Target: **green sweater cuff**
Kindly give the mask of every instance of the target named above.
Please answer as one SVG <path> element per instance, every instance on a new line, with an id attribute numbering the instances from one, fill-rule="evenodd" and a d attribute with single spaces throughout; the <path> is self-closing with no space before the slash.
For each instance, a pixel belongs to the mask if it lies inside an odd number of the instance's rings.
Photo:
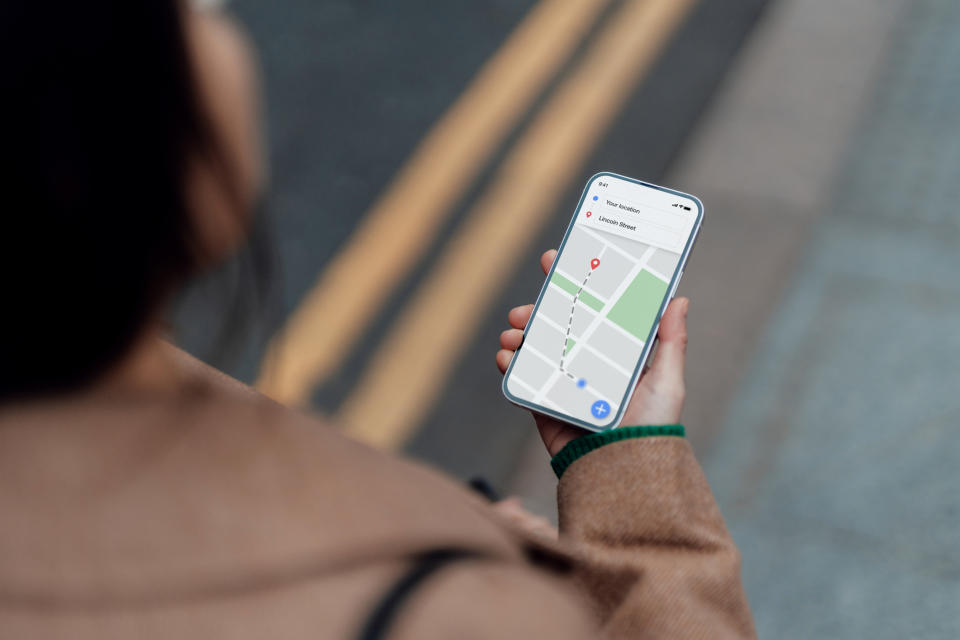
<path id="1" fill-rule="evenodd" d="M 685 437 L 685 430 L 683 425 L 675 425 L 651 426 L 629 426 L 609 429 L 605 431 L 582 436 L 573 440 L 563 447 L 551 460 L 551 465 L 559 480 L 570 465 L 581 457 L 598 448 L 611 443 L 634 438 L 665 436 Z"/>

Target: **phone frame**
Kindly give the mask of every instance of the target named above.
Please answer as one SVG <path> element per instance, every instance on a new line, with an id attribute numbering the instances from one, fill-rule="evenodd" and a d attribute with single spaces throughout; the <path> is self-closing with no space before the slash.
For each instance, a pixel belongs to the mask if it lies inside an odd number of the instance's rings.
<path id="1" fill-rule="evenodd" d="M 507 382 L 512 372 L 517 357 L 512 358 L 502 382 L 502 390 L 506 398 L 514 404 L 586 429 L 595 432 L 601 432 L 619 426 L 629 398 L 633 393 L 654 345 L 662 315 L 675 294 L 693 247 L 702 228 L 704 216 L 704 206 L 697 196 L 611 172 L 598 172 L 588 179 L 564 235 L 553 263 L 547 274 L 524 332 L 518 352 L 522 347 L 529 329 L 547 290 L 557 264 L 575 224 L 589 190 L 595 180 L 605 177 L 622 180 L 685 198 L 694 202 L 698 208 L 697 217 L 662 301 L 654 322 L 625 393 L 619 402 L 616 414 L 604 425 L 596 425 L 538 404 L 520 398 L 511 393 L 507 387 Z"/>

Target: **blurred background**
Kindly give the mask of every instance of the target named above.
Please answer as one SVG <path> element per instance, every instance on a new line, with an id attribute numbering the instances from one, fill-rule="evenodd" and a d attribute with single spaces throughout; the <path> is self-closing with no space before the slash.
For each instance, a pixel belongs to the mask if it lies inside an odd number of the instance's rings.
<path id="1" fill-rule="evenodd" d="M 504 493 L 521 495 L 530 509 L 555 519 L 555 482 L 529 416 L 504 401 L 494 357 L 509 307 L 534 301 L 541 285 L 539 253 L 558 244 L 587 177 L 604 169 L 691 192 L 706 203 L 706 225 L 679 292 L 692 298 L 686 427 L 744 557 L 744 579 L 762 637 L 957 638 L 960 628 L 960 214 L 960 6 L 956 0 L 502 0 L 469 3 L 284 0 L 238 0 L 227 5 L 260 49 L 271 172 L 266 218 L 279 271 L 273 286 L 281 316 L 275 325 L 251 334 L 228 371 L 283 402 L 321 411 L 355 438 L 429 462 L 462 479 L 482 474 Z M 201 285 L 185 298 L 175 318 L 186 347 L 203 357 L 224 311 Z"/>

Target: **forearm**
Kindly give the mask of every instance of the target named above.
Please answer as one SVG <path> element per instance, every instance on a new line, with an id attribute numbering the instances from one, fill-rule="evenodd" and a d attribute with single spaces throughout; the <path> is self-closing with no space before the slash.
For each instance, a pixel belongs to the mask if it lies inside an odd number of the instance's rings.
<path id="1" fill-rule="evenodd" d="M 731 638 L 754 637 L 753 624 L 740 579 L 739 556 L 692 450 L 682 436 L 634 437 L 606 444 L 577 458 L 562 471 L 558 492 L 561 537 L 576 551 L 579 584 L 592 599 L 609 637 L 694 637 Z"/>

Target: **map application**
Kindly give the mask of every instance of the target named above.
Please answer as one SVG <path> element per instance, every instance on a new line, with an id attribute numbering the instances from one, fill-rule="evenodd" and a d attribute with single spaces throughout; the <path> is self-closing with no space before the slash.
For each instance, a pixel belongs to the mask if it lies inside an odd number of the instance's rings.
<path id="1" fill-rule="evenodd" d="M 596 430 L 614 427 L 654 336 L 661 310 L 676 289 L 684 256 L 701 217 L 700 203 L 694 198 L 611 174 L 597 174 L 589 183 L 527 328 L 523 344 L 515 354 L 504 380 L 504 390 L 510 400 Z"/>

